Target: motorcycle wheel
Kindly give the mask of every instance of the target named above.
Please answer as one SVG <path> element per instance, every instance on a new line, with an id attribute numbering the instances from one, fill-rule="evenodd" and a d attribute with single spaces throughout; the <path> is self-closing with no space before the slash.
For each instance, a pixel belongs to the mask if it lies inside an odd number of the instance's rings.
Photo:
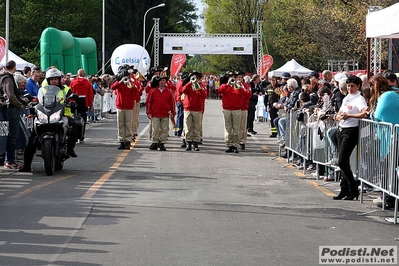
<path id="1" fill-rule="evenodd" d="M 49 176 L 54 174 L 55 168 L 55 157 L 54 146 L 52 140 L 53 139 L 44 139 L 43 144 L 43 152 L 44 166 L 46 174 L 49 175 Z"/>

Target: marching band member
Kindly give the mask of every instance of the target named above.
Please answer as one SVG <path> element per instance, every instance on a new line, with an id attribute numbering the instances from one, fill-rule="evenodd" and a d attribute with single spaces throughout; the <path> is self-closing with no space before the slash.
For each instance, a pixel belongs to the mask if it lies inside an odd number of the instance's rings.
<path id="1" fill-rule="evenodd" d="M 129 72 L 130 76 L 129 76 L 131 84 L 135 84 L 133 85 L 137 88 L 137 92 L 135 95 L 133 111 L 132 120 L 132 132 L 133 136 L 132 139 L 133 143 L 135 141 L 135 137 L 138 136 L 137 131 L 139 124 L 140 101 L 144 88 L 140 79 L 140 75 L 140 74 L 137 69 L 129 69 Z M 139 76 L 137 79 L 136 76 L 137 75 Z"/>
<path id="2" fill-rule="evenodd" d="M 242 102 L 242 98 L 245 93 L 245 91 L 238 86 L 235 81 L 235 76 L 233 72 L 228 72 L 221 77 L 221 82 L 222 84 L 219 89 L 219 93 L 222 97 L 222 105 L 224 118 L 225 130 L 225 138 L 228 149 L 224 152 L 229 153 L 239 153 L 238 149 L 239 143 L 239 136 L 238 134 L 240 126 L 241 114 Z"/>
<path id="3" fill-rule="evenodd" d="M 198 145 L 201 140 L 201 134 L 202 120 L 201 116 L 204 109 L 204 101 L 207 97 L 207 93 L 206 88 L 200 81 L 202 74 L 195 71 L 189 75 L 190 82 L 184 86 L 182 91 L 185 95 L 184 102 L 184 121 L 185 139 L 187 143 L 186 151 L 190 151 L 192 149 L 192 145 L 194 145 L 194 150 L 199 151 Z"/>
<path id="4" fill-rule="evenodd" d="M 184 116 L 184 111 L 183 102 L 182 98 L 184 98 L 182 90 L 183 88 L 183 84 L 184 80 L 188 77 L 188 72 L 184 72 L 181 74 L 181 78 L 176 85 L 176 90 L 174 99 L 175 99 L 176 106 L 177 110 L 176 124 L 178 128 L 178 132 L 175 132 L 175 136 L 181 136 L 183 132 Z"/>
<path id="5" fill-rule="evenodd" d="M 155 67 L 151 68 L 151 69 L 146 76 L 147 80 L 147 84 L 145 90 L 147 96 L 153 88 L 151 87 L 151 83 L 156 77 L 160 76 L 161 73 L 163 69 L 158 66 L 159 67 Z M 148 96 L 147 97 L 148 99 Z"/>
<path id="6" fill-rule="evenodd" d="M 239 132 L 239 144 L 242 151 L 243 149 L 244 151 L 247 140 L 247 120 L 249 104 L 249 101 L 252 95 L 251 87 L 249 83 L 244 82 L 243 78 L 244 78 L 245 73 L 241 71 L 236 71 L 236 84 L 243 90 L 242 99 L 241 114 Z"/>
<path id="7" fill-rule="evenodd" d="M 138 92 L 138 88 L 135 84 L 130 82 L 129 76 L 129 72 L 132 67 L 133 66 L 123 65 L 118 68 L 118 72 L 116 76 L 116 81 L 111 85 L 111 89 L 115 91 L 116 97 L 117 118 L 118 130 L 118 140 L 120 143 L 118 149 L 130 149 L 130 145 L 133 137 L 132 132 L 132 120 L 135 96 Z"/>
<path id="8" fill-rule="evenodd" d="M 146 112 L 149 119 L 151 120 L 153 136 L 152 137 L 152 143 L 149 148 L 151 150 L 157 150 L 159 146 L 160 151 L 167 151 L 164 145 L 166 142 L 168 137 L 169 127 L 169 122 L 170 116 L 175 116 L 175 106 L 173 97 L 171 91 L 166 87 L 168 77 L 164 76 L 159 76 L 153 79 L 151 83 L 151 87 L 153 88 L 147 97 L 147 101 Z"/>

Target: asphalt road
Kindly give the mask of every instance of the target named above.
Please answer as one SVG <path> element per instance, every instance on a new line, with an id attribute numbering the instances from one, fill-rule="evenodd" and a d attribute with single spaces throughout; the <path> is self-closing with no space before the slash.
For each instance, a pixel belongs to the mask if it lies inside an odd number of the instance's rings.
<path id="1" fill-rule="evenodd" d="M 237 154 L 226 154 L 223 133 L 223 120 L 220 100 L 207 100 L 204 121 L 204 143 L 198 152 L 180 149 L 181 139 L 170 134 L 166 152 L 149 150 L 148 122 L 142 107 L 140 117 L 140 138 L 129 151 L 117 150 L 115 114 L 106 120 L 88 125 L 86 141 L 76 146 L 77 158 L 66 160 L 63 171 L 59 171 L 53 176 L 46 176 L 40 156 L 35 158 L 33 165 L 34 174 L 23 174 L 7 170 L 0 170 L 0 265 L 85 265 L 89 266 L 106 265 L 277 265 L 319 265 L 319 246 L 346 245 L 374 246 L 379 245 L 398 246 L 396 239 L 399 235 L 397 226 L 386 222 L 384 218 L 393 216 L 392 211 L 378 212 L 364 217 L 357 214 L 378 209 L 371 202 L 379 193 L 365 194 L 365 202 L 353 201 L 333 201 L 332 196 L 337 193 L 338 183 L 318 180 L 309 175 L 304 175 L 277 156 L 277 146 L 274 139 L 268 137 L 270 133 L 269 123 L 255 122 L 255 129 L 259 134 L 248 138 L 247 149 Z"/>

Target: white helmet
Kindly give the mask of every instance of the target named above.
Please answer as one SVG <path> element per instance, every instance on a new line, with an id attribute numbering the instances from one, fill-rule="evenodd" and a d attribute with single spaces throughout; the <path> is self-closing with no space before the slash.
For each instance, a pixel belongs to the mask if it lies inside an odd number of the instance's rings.
<path id="1" fill-rule="evenodd" d="M 47 70 L 45 77 L 48 81 L 49 78 L 61 78 L 62 74 L 61 73 L 58 69 L 54 68 L 49 68 L 51 69 Z"/>

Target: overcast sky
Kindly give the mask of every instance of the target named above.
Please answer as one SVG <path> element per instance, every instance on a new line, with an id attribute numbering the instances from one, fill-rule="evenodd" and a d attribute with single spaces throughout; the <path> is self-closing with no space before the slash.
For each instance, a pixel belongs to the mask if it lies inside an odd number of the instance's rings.
<path id="1" fill-rule="evenodd" d="M 198 10 L 197 9 L 197 14 L 198 16 L 202 15 L 203 9 L 203 2 L 202 4 L 201 0 L 193 0 L 195 5 Z M 197 23 L 201 28 L 199 31 L 202 32 L 203 30 L 203 20 L 199 19 L 198 18 Z"/>

